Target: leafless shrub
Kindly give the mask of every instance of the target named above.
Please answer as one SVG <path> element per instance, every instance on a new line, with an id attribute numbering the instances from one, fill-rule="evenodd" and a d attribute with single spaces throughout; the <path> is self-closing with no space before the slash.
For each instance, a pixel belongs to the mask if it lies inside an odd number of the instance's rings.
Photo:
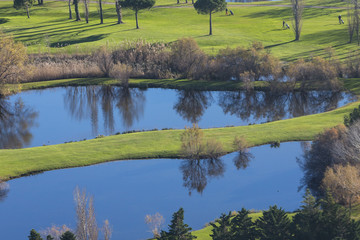
<path id="1" fill-rule="evenodd" d="M 131 66 L 134 75 L 133 77 L 160 78 L 170 78 L 174 76 L 170 71 L 168 66 L 169 64 L 169 52 L 166 44 L 162 43 L 151 43 L 144 41 L 138 41 L 134 42 L 127 42 L 112 52 L 115 63 L 120 63 L 125 64 Z"/>
<path id="2" fill-rule="evenodd" d="M 87 231 L 88 233 L 87 226 L 87 206 L 88 198 L 87 198 L 85 190 L 81 191 L 78 187 L 76 187 L 74 193 L 74 197 L 76 212 L 76 218 L 77 222 L 76 235 L 79 240 L 87 240 Z"/>
<path id="3" fill-rule="evenodd" d="M 46 228 L 48 229 L 42 230 L 41 229 L 40 233 L 43 237 L 45 240 L 48 235 L 49 235 L 55 239 L 53 240 L 60 240 L 60 238 L 64 233 L 68 231 L 73 231 L 70 228 L 65 225 L 60 226 L 52 225 L 53 226 Z"/>
<path id="4" fill-rule="evenodd" d="M 219 158 L 224 152 L 222 143 L 218 141 L 217 140 L 212 138 L 212 139 L 207 140 L 207 141 L 204 148 L 204 155 L 206 158 L 215 159 Z"/>
<path id="5" fill-rule="evenodd" d="M 114 62 L 112 56 L 112 52 L 105 46 L 103 46 L 94 53 L 94 58 L 100 70 L 104 75 L 104 76 L 109 77 L 114 65 Z"/>
<path id="6" fill-rule="evenodd" d="M 125 64 L 117 63 L 117 64 L 113 66 L 112 71 L 111 69 L 110 77 L 117 79 L 121 84 L 122 86 L 127 87 L 128 87 L 129 81 L 129 79 L 133 71 L 132 70 L 131 66 Z"/>
<path id="7" fill-rule="evenodd" d="M 199 158 L 201 154 L 203 151 L 204 146 L 203 145 L 203 133 L 201 129 L 196 124 L 193 124 L 193 126 L 189 128 L 185 126 L 185 131 L 182 133 L 181 138 L 182 143 L 181 148 L 184 155 L 188 158 Z"/>
<path id="8" fill-rule="evenodd" d="M 301 59 L 291 64 L 290 65 L 287 74 L 291 81 L 295 84 L 300 83 L 300 89 L 304 90 L 308 89 L 315 84 L 316 85 L 324 89 L 339 90 L 341 86 L 341 84 L 337 77 L 338 75 L 337 68 L 328 61 L 320 57 L 315 57 L 310 61 L 305 61 Z"/>
<path id="9" fill-rule="evenodd" d="M 233 141 L 233 148 L 238 152 L 233 161 L 237 169 L 244 169 L 248 167 L 249 163 L 253 157 L 253 155 L 249 152 L 248 145 L 248 144 L 245 138 L 236 136 L 235 137 Z"/>
<path id="10" fill-rule="evenodd" d="M 146 215 L 145 218 L 145 222 L 149 227 L 155 239 L 156 238 L 160 237 L 160 232 L 161 228 L 165 221 L 164 217 L 159 213 L 157 213 L 153 215 Z"/>
<path id="11" fill-rule="evenodd" d="M 178 40 L 171 45 L 170 64 L 172 71 L 177 74 L 182 78 L 192 78 L 198 72 L 202 70 L 207 63 L 207 57 L 203 51 L 199 47 L 195 40 L 191 38 L 183 38 Z"/>

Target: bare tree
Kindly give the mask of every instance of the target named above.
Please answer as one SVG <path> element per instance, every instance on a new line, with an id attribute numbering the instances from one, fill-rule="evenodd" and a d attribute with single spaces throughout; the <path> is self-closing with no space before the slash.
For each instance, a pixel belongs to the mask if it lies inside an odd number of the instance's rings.
<path id="1" fill-rule="evenodd" d="M 105 220 L 104 223 L 102 230 L 104 236 L 104 240 L 110 240 L 112 235 L 112 229 L 108 220 Z"/>
<path id="2" fill-rule="evenodd" d="M 84 4 L 84 11 L 86 23 L 89 23 L 89 11 L 88 6 L 89 4 L 88 0 L 83 0 Z"/>
<path id="3" fill-rule="evenodd" d="M 53 226 L 46 228 L 48 229 L 42 230 L 41 229 L 40 234 L 44 237 L 42 238 L 46 239 L 46 237 L 50 235 L 53 239 L 54 240 L 60 240 L 60 238 L 64 233 L 68 231 L 73 231 L 70 228 L 65 225 L 60 226 L 52 225 Z"/>
<path id="4" fill-rule="evenodd" d="M 348 204 L 351 212 L 352 203 L 359 202 L 360 192 L 360 172 L 358 167 L 349 164 L 345 165 L 338 164 L 328 168 L 325 173 L 324 178 L 322 184 L 325 189 L 329 189 L 332 193 L 334 199 L 341 203 Z"/>
<path id="5" fill-rule="evenodd" d="M 76 187 L 74 193 L 74 197 L 76 212 L 76 218 L 77 222 L 76 235 L 78 240 L 87 240 L 87 209 L 86 211 L 87 206 L 87 202 L 88 200 L 86 196 L 86 192 L 85 190 L 81 191 L 78 187 Z"/>
<path id="6" fill-rule="evenodd" d="M 145 221 L 148 225 L 150 229 L 153 234 L 154 238 L 156 238 L 160 237 L 160 233 L 161 227 L 164 223 L 165 219 L 164 218 L 160 213 L 157 213 L 153 215 L 146 215 L 145 217 Z"/>
<path id="7" fill-rule="evenodd" d="M 348 22 L 349 42 L 351 43 L 353 39 L 354 33 L 356 34 L 358 45 L 360 42 L 359 34 L 360 20 L 359 5 L 359 1 L 357 0 L 348 0 L 347 3 L 347 10 Z"/>
<path id="8" fill-rule="evenodd" d="M 301 32 L 302 26 L 302 17 L 304 6 L 304 0 L 291 0 L 293 15 L 293 19 L 292 24 L 293 30 L 295 34 L 295 41 L 301 40 L 300 39 Z"/>
<path id="9" fill-rule="evenodd" d="M 125 22 L 122 21 L 122 8 L 120 2 L 117 0 L 115 0 L 116 9 L 118 21 L 117 24 L 121 24 Z"/>
<path id="10" fill-rule="evenodd" d="M 94 202 L 93 197 L 90 197 L 89 199 L 87 213 L 87 230 L 88 240 L 98 240 L 98 236 L 99 230 L 97 224 L 95 215 Z"/>

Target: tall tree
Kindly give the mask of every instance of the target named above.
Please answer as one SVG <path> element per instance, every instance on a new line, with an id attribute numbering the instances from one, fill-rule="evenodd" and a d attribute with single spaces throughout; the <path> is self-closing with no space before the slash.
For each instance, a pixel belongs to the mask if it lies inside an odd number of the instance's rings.
<path id="1" fill-rule="evenodd" d="M 103 13 L 102 4 L 102 0 L 98 0 L 99 6 L 100 21 L 100 24 L 103 24 Z"/>
<path id="2" fill-rule="evenodd" d="M 139 11 L 144 9 L 148 9 L 152 8 L 155 4 L 155 0 L 119 0 L 120 5 L 125 8 L 128 8 L 134 11 L 135 12 L 136 24 L 136 29 L 139 29 L 138 20 L 138 13 Z"/>
<path id="3" fill-rule="evenodd" d="M 233 232 L 232 239 L 241 240 L 255 240 L 256 238 L 256 228 L 255 223 L 253 223 L 251 218 L 247 215 L 250 213 L 246 209 L 242 208 L 242 210 L 237 212 L 237 215 L 232 219 L 231 230 L 232 234 Z"/>
<path id="4" fill-rule="evenodd" d="M 116 10 L 118 20 L 117 24 L 121 24 L 125 22 L 122 21 L 122 8 L 121 3 L 117 0 L 115 0 Z"/>
<path id="5" fill-rule="evenodd" d="M 260 240 L 287 240 L 291 237 L 290 230 L 290 220 L 287 215 L 285 211 L 281 208 L 279 208 L 275 205 L 270 207 L 269 210 L 263 212 L 263 216 L 259 218 L 256 222 L 257 226 L 259 230 Z"/>
<path id="6" fill-rule="evenodd" d="M 211 236 L 213 240 L 230 240 L 232 239 L 231 236 L 232 235 L 230 230 L 231 226 L 231 213 L 230 211 L 228 215 L 224 214 L 222 214 L 219 219 L 216 220 L 215 223 L 210 223 L 212 227 L 213 227 Z"/>
<path id="7" fill-rule="evenodd" d="M 35 232 L 37 231 L 33 229 L 30 231 L 30 235 L 28 237 L 29 240 L 43 240 L 38 232 Z"/>
<path id="8" fill-rule="evenodd" d="M 70 231 L 66 231 L 60 238 L 60 240 L 76 240 L 76 236 L 71 232 Z"/>
<path id="9" fill-rule="evenodd" d="M 21 9 L 25 9 L 27 14 L 27 17 L 30 18 L 30 12 L 29 12 L 31 7 L 33 6 L 35 0 L 14 0 L 13 5 L 14 8 L 18 10 Z"/>
<path id="10" fill-rule="evenodd" d="M 73 3 L 75 7 L 76 21 L 80 21 L 81 20 L 79 8 L 79 1 L 81 0 L 73 0 Z"/>
<path id="11" fill-rule="evenodd" d="M 212 14 L 217 12 L 222 11 L 226 8 L 227 4 L 225 1 L 226 0 L 197 0 L 194 5 L 194 7 L 198 13 L 199 14 L 205 14 L 203 15 L 209 14 L 209 20 L 210 28 L 209 35 L 212 35 Z"/>
<path id="12" fill-rule="evenodd" d="M 89 23 L 89 9 L 88 4 L 89 6 L 89 1 L 87 0 L 83 0 L 84 4 L 84 12 L 86 23 Z"/>
<path id="13" fill-rule="evenodd" d="M 69 16 L 69 19 L 72 19 L 72 15 L 71 6 L 71 0 L 68 0 Z"/>
<path id="14" fill-rule="evenodd" d="M 193 229 L 187 225 L 183 223 L 184 215 L 184 211 L 181 207 L 178 211 L 173 214 L 173 217 L 169 226 L 169 230 L 168 232 L 162 231 L 159 240 L 189 240 L 196 239 L 196 236 L 193 236 L 190 231 Z"/>
<path id="15" fill-rule="evenodd" d="M 304 0 L 291 0 L 293 16 L 292 26 L 293 24 L 293 30 L 295 34 L 295 41 L 301 40 L 300 39 L 300 38 L 302 27 L 302 17 L 304 6 Z"/>
<path id="16" fill-rule="evenodd" d="M 356 35 L 358 44 L 360 43 L 359 33 L 360 23 L 360 14 L 359 10 L 360 6 L 359 0 L 347 0 L 347 8 L 348 13 L 347 11 L 348 20 L 347 18 L 349 37 L 349 42 L 351 43 L 355 32 Z"/>

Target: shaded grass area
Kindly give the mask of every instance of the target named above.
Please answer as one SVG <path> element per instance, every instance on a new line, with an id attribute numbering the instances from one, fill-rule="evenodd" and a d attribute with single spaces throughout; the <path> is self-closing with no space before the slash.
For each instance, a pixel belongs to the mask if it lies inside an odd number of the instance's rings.
<path id="1" fill-rule="evenodd" d="M 125 24 L 117 25 L 116 13 L 113 4 L 104 6 L 104 24 L 99 25 L 98 11 L 95 3 L 90 3 L 90 23 L 86 25 L 85 21 L 78 22 L 68 19 L 68 13 L 67 2 L 58 2 L 46 1 L 44 6 L 34 6 L 31 10 L 31 18 L 27 20 L 23 11 L 17 11 L 12 6 L 12 2 L 6 1 L 0 1 L 0 8 L 1 17 L 6 20 L 0 26 L 4 32 L 12 34 L 16 40 L 24 42 L 28 47 L 28 53 L 89 53 L 104 44 L 115 47 L 124 41 L 132 41 L 142 39 L 153 42 L 172 42 L 183 37 L 192 37 L 197 41 L 201 48 L 210 54 L 215 54 L 220 49 L 228 47 L 247 46 L 253 41 L 261 41 L 273 54 L 286 61 L 292 61 L 296 59 L 319 55 L 325 55 L 324 49 L 330 46 L 336 50 L 335 54 L 341 59 L 347 58 L 349 51 L 357 50 L 357 44 L 348 44 L 347 24 L 339 26 L 337 16 L 342 14 L 346 23 L 346 9 L 318 9 L 306 8 L 304 12 L 304 21 L 301 41 L 294 42 L 293 31 L 282 29 L 282 21 L 286 20 L 290 25 L 291 9 L 282 7 L 247 7 L 235 6 L 231 8 L 235 16 L 225 16 L 224 12 L 214 14 L 213 19 L 214 36 L 208 36 L 208 16 L 197 14 L 193 7 L 179 8 L 157 8 L 141 12 L 139 16 L 140 29 L 136 31 L 133 11 L 123 10 L 123 16 Z M 330 0 L 323 3 L 317 0 L 311 1 L 320 5 L 333 4 Z M 158 4 L 173 4 L 177 1 L 161 0 Z"/>

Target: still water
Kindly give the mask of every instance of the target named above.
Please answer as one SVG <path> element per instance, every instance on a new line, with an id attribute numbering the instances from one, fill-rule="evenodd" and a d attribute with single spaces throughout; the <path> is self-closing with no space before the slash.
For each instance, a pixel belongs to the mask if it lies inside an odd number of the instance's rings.
<path id="1" fill-rule="evenodd" d="M 172 213 L 183 207 L 185 211 L 185 221 L 194 229 L 201 229 L 205 223 L 213 220 L 222 213 L 231 210 L 239 210 L 243 207 L 257 210 L 266 209 L 271 205 L 276 204 L 291 212 L 299 207 L 304 192 L 297 192 L 302 173 L 295 159 L 302 154 L 302 148 L 307 145 L 303 142 L 281 143 L 280 148 L 270 148 L 269 145 L 251 148 L 249 159 L 239 159 L 237 153 L 227 155 L 218 160 L 185 160 L 165 159 L 121 161 L 102 164 L 86 167 L 52 171 L 37 175 L 8 181 L 11 190 L 0 198 L 0 213 L 1 239 L 24 240 L 31 229 L 42 230 L 54 224 L 59 225 L 65 224 L 75 229 L 73 194 L 74 187 L 85 188 L 94 198 L 97 220 L 100 225 L 107 218 L 113 227 L 113 239 L 144 239 L 152 237 L 144 221 L 145 215 L 158 212 L 166 218 L 165 230 L 171 219 Z"/>
<path id="2" fill-rule="evenodd" d="M 332 110 L 356 99 L 348 93 L 333 93 L 328 91 L 300 93 L 274 94 L 267 92 L 249 92 L 235 91 L 231 92 L 223 91 L 213 92 L 186 90 L 154 89 L 145 90 L 103 86 L 92 86 L 90 87 L 72 87 L 27 91 L 11 96 L 7 99 L 0 99 L 0 148 L 18 148 L 57 144 L 94 138 L 99 135 L 109 135 L 131 130 L 144 130 L 170 128 L 176 128 L 181 129 L 194 123 L 198 123 L 201 128 L 245 125 L 295 117 Z"/>

